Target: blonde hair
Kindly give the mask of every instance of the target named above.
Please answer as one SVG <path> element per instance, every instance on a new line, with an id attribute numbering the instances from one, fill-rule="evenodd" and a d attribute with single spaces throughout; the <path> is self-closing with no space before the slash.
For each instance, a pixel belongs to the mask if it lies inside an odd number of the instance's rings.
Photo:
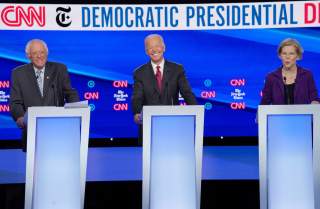
<path id="1" fill-rule="evenodd" d="M 303 49 L 300 44 L 296 39 L 288 38 L 284 40 L 280 43 L 280 44 L 277 51 L 278 51 L 278 55 L 280 56 L 283 48 L 286 46 L 294 46 L 299 59 L 302 59 L 302 55 L 304 50 Z"/>

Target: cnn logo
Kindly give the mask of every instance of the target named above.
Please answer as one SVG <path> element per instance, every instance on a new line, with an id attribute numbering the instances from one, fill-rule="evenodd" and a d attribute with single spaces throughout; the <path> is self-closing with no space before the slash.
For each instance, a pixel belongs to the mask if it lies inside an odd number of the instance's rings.
<path id="1" fill-rule="evenodd" d="M 116 111 L 127 111 L 128 109 L 128 104 L 126 103 L 120 104 L 122 103 L 117 103 L 113 105 L 113 109 Z"/>
<path id="2" fill-rule="evenodd" d="M 0 88 L 10 88 L 10 82 L 8 81 L 0 81 Z"/>
<path id="3" fill-rule="evenodd" d="M 18 27 L 22 25 L 24 22 L 27 26 L 31 27 L 35 25 L 35 21 L 40 27 L 44 27 L 46 22 L 45 10 L 45 6 L 39 6 L 37 11 L 36 7 L 30 6 L 26 8 L 24 8 L 20 6 L 6 6 L 1 12 L 1 19 L 4 24 L 11 27 Z"/>
<path id="4" fill-rule="evenodd" d="M 117 80 L 113 82 L 113 87 L 117 88 L 121 88 L 122 87 L 127 88 L 128 86 L 128 81 L 126 80 Z"/>
<path id="5" fill-rule="evenodd" d="M 231 109 L 235 110 L 244 109 L 246 108 L 246 104 L 243 102 L 234 102 L 230 104 Z"/>
<path id="6" fill-rule="evenodd" d="M 230 85 L 233 86 L 244 86 L 246 82 L 246 80 L 244 79 L 234 79 L 230 80 Z"/>

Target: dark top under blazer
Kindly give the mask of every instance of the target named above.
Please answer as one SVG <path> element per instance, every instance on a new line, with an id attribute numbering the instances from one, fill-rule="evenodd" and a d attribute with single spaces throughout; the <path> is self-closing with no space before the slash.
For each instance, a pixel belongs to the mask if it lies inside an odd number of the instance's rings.
<path id="1" fill-rule="evenodd" d="M 132 110 L 134 114 L 140 113 L 144 105 L 179 105 L 179 90 L 185 101 L 189 105 L 196 105 L 197 103 L 196 99 L 192 91 L 184 71 L 183 66 L 169 61 L 165 61 L 164 66 L 163 72 L 162 87 L 162 93 L 158 88 L 155 75 L 152 66 L 151 62 L 146 63 L 135 70 L 134 75 L 134 81 L 132 99 L 131 97 L 132 105 Z"/>
<path id="2" fill-rule="evenodd" d="M 44 82 L 43 91 L 43 98 L 41 95 L 40 90 L 38 86 L 33 66 L 31 63 L 24 65 L 20 66 L 13 70 L 11 78 L 12 78 L 11 84 L 10 97 L 10 110 L 13 117 L 15 121 L 20 117 L 24 115 L 28 107 L 37 106 L 63 106 L 65 102 L 74 102 L 79 101 L 79 97 L 77 92 L 72 88 L 66 66 L 62 64 L 58 63 L 51 62 L 47 62 L 45 66 Z"/>
<path id="3" fill-rule="evenodd" d="M 294 104 L 309 104 L 313 101 L 320 101 L 318 96 L 318 92 L 311 71 L 302 68 L 298 66 L 296 80 L 295 79 L 294 98 Z M 279 105 L 284 104 L 285 100 L 284 99 L 284 84 L 282 76 L 282 66 L 275 71 L 268 74 L 266 78 L 264 87 L 262 92 L 263 96 L 260 102 L 261 105 L 266 105 L 270 104 Z"/>

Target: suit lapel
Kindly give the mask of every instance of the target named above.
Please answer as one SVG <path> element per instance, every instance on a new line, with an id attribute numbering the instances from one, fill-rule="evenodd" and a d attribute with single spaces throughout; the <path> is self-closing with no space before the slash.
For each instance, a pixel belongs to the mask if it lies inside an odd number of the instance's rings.
<path id="1" fill-rule="evenodd" d="M 52 69 L 49 63 L 46 63 L 44 78 L 43 91 L 43 97 L 45 97 L 47 95 L 48 91 L 49 88 L 52 80 L 53 76 L 52 76 L 54 69 Z"/>
<path id="2" fill-rule="evenodd" d="M 282 74 L 282 67 L 278 69 L 275 74 L 276 74 L 278 88 L 280 89 L 280 94 L 283 99 L 284 97 L 284 84 Z"/>
<path id="3" fill-rule="evenodd" d="M 298 101 L 297 100 L 298 95 L 298 91 L 296 91 L 300 88 L 301 80 L 301 79 L 303 72 L 299 66 L 297 66 L 297 73 L 295 81 L 294 94 L 294 102 Z"/>
<path id="4" fill-rule="evenodd" d="M 35 74 L 35 72 L 32 64 L 28 64 L 27 72 L 27 76 L 30 84 L 34 84 L 32 85 L 34 86 L 39 97 L 41 98 L 41 94 L 37 81 Z"/>
<path id="5" fill-rule="evenodd" d="M 168 88 L 169 80 L 171 72 L 171 70 L 168 66 L 167 62 L 165 60 L 163 72 L 162 85 L 162 90 L 164 93 L 165 88 Z"/>

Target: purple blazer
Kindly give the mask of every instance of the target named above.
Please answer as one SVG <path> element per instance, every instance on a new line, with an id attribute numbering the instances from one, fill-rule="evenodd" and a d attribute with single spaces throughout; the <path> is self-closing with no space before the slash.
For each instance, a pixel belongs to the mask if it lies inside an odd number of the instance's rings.
<path id="1" fill-rule="evenodd" d="M 320 98 L 318 96 L 318 92 L 311 71 L 302 68 L 298 66 L 297 72 L 297 76 L 295 81 L 294 94 L 294 104 L 309 104 L 315 100 L 320 102 Z M 263 96 L 260 102 L 261 105 L 265 105 L 272 104 L 277 105 L 284 104 L 284 85 L 281 70 L 282 66 L 275 71 L 268 74 L 266 78 L 264 87 L 262 92 Z"/>

